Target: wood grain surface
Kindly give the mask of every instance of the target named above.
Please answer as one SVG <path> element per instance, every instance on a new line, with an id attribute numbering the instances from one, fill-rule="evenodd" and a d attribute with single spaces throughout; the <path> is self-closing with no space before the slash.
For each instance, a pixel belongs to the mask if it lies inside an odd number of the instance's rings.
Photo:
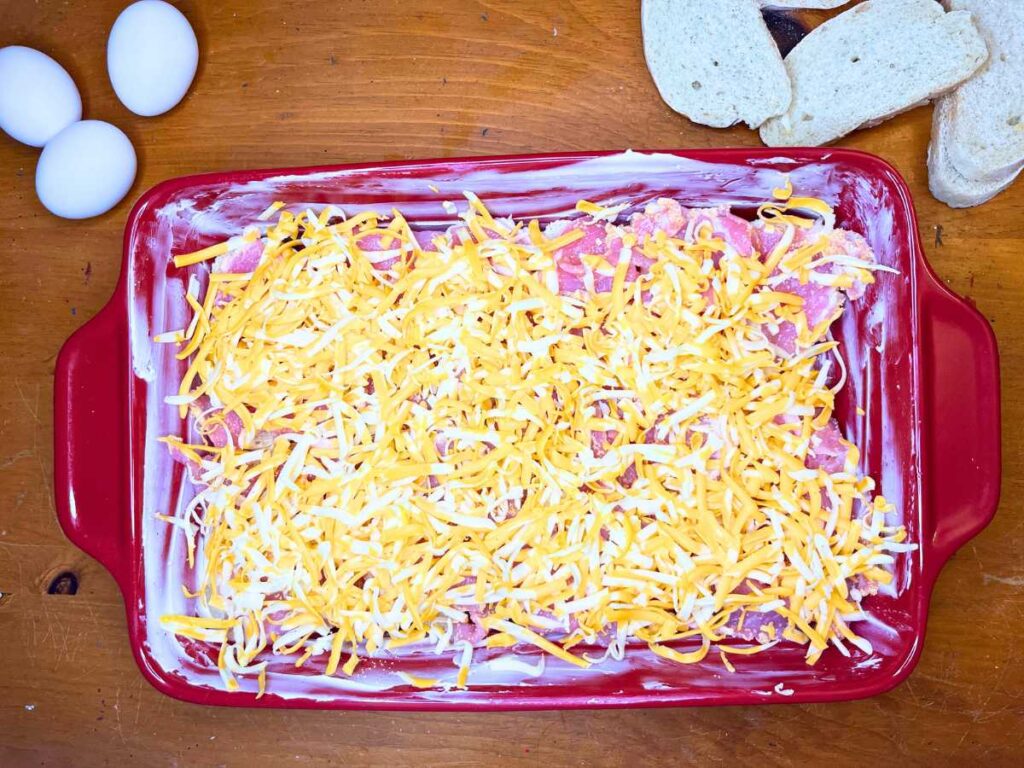
<path id="1" fill-rule="evenodd" d="M 52 397 L 55 355 L 69 334 L 98 311 L 112 292 L 120 267 L 122 227 L 132 200 L 159 180 L 199 171 L 408 158 L 616 148 L 684 148 L 759 144 L 747 129 L 713 130 L 692 124 L 663 105 L 643 64 L 637 2 L 599 0 L 331 2 L 215 0 L 179 2 L 200 37 L 201 65 L 194 87 L 180 106 L 161 118 L 137 118 L 116 101 L 105 72 L 105 37 L 124 0 L 13 0 L 0 6 L 0 43 L 39 46 L 69 68 L 82 92 L 87 117 L 113 121 L 133 138 L 141 169 L 130 196 L 111 213 L 83 223 L 48 216 L 33 194 L 36 151 L 0 135 L 0 589 L 0 766 L 201 765 L 259 766 L 291 764 L 460 766 L 492 764 L 545 766 L 871 764 L 1024 765 L 1024 445 L 1024 279 L 1024 181 L 981 208 L 955 212 L 928 196 L 925 163 L 931 109 L 919 108 L 841 143 L 883 155 L 903 173 L 915 195 L 922 237 L 932 264 L 954 290 L 971 298 L 995 326 L 1002 357 L 1005 459 L 1002 507 L 992 525 L 948 562 L 933 595 L 925 652 L 913 677 L 889 694 L 856 703 L 743 708 L 489 714 L 412 714 L 262 711 L 197 707 L 169 699 L 147 686 L 131 659 L 121 596 L 108 573 L 64 539 L 53 513 Z"/>

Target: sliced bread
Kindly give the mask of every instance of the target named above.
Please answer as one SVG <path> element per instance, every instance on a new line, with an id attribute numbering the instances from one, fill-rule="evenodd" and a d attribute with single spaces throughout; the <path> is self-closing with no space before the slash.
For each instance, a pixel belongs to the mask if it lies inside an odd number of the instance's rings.
<path id="1" fill-rule="evenodd" d="M 1019 166 L 1001 178 L 990 180 L 976 180 L 964 176 L 950 160 L 950 151 L 953 140 L 951 128 L 955 121 L 953 104 L 949 95 L 937 100 L 933 116 L 932 135 L 928 150 L 928 175 L 930 191 L 934 197 L 952 207 L 959 208 L 973 207 L 989 200 L 1010 185 L 1021 171 Z"/>
<path id="2" fill-rule="evenodd" d="M 742 121 L 754 129 L 771 116 L 784 113 L 790 102 L 790 84 L 781 56 L 765 24 L 755 0 L 643 0 L 641 11 L 644 51 L 648 67 L 661 96 L 671 108 L 698 123 L 714 127 L 726 127 Z"/>
<path id="3" fill-rule="evenodd" d="M 832 9 L 837 8 L 851 1 L 849 0 L 759 0 L 761 7 L 775 9 Z"/>
<path id="4" fill-rule="evenodd" d="M 818 26 L 791 50 L 785 61 L 793 87 L 793 99 L 786 113 L 763 123 L 760 133 L 763 141 L 770 146 L 822 145 L 831 142 L 860 127 L 874 125 L 950 90 L 975 72 L 987 59 L 987 47 L 966 12 L 945 13 L 936 0 L 868 0 Z"/>
<path id="5" fill-rule="evenodd" d="M 999 182 L 1015 171 L 1024 161 L 1024 0 L 945 0 L 951 10 L 970 12 L 976 25 L 988 44 L 990 55 L 984 67 L 972 78 L 942 99 L 949 104 L 943 112 L 949 119 L 949 138 L 947 147 L 950 161 L 963 174 L 971 179 Z"/>

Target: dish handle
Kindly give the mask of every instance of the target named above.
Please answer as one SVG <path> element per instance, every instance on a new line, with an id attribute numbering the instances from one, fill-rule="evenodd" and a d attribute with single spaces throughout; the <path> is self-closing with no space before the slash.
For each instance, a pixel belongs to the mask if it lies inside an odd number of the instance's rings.
<path id="1" fill-rule="evenodd" d="M 924 461 L 932 547 L 941 565 L 960 547 L 980 532 L 993 518 L 999 501 L 1001 461 L 1000 434 L 1000 396 L 998 354 L 995 336 L 987 320 L 972 306 L 949 290 L 930 274 L 922 298 L 922 358 Z"/>
<path id="2" fill-rule="evenodd" d="M 54 475 L 57 516 L 63 530 L 70 540 L 104 565 L 122 586 L 130 564 L 126 543 L 131 519 L 127 489 L 127 382 L 126 317 L 123 309 L 115 299 L 71 336 L 61 349 L 55 371 L 54 401 L 55 441 Z"/>

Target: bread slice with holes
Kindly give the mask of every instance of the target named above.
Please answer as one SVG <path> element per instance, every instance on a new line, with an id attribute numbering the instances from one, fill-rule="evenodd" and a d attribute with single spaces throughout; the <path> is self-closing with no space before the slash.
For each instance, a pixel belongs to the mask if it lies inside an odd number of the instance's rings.
<path id="1" fill-rule="evenodd" d="M 763 20 L 756 0 L 642 0 L 641 15 L 644 51 L 648 67 L 661 96 L 671 108 L 698 123 L 714 127 L 727 127 L 742 121 L 754 129 L 771 116 L 784 113 L 790 102 L 790 84 L 780 53 Z"/>
<path id="2" fill-rule="evenodd" d="M 948 95 L 937 101 L 933 117 L 932 135 L 928 150 L 928 178 L 930 191 L 935 198 L 954 208 L 963 208 L 977 206 L 987 201 L 1005 189 L 1015 180 L 1021 169 L 1020 165 L 1003 176 L 987 180 L 980 180 L 967 177 L 952 163 L 950 149 L 954 141 L 952 127 L 955 121 L 953 100 Z"/>
<path id="3" fill-rule="evenodd" d="M 935 0 L 867 0 L 818 26 L 792 49 L 785 61 L 793 87 L 793 99 L 786 113 L 765 122 L 760 131 L 762 141 L 771 146 L 825 145 L 859 128 L 873 125 L 928 101 L 957 86 L 981 67 L 988 56 L 986 45 L 966 11 L 945 12 Z"/>
<path id="4" fill-rule="evenodd" d="M 850 2 L 850 0 L 760 0 L 761 8 L 774 9 L 832 9 L 837 8 Z"/>
<path id="5" fill-rule="evenodd" d="M 1024 0 L 946 0 L 946 6 L 954 11 L 970 12 L 989 48 L 990 56 L 984 67 L 972 78 L 942 99 L 946 106 L 942 113 L 948 124 L 944 128 L 948 132 L 947 151 L 952 165 L 969 179 L 999 183 L 1018 170 L 1024 161 Z"/>

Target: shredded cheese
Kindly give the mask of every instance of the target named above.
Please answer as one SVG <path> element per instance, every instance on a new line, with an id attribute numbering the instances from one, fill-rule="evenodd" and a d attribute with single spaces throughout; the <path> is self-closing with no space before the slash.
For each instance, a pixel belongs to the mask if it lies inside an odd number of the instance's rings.
<path id="1" fill-rule="evenodd" d="M 238 687 L 232 674 L 258 674 L 261 696 L 267 680 L 261 653 L 325 658 L 326 674 L 353 674 L 361 656 L 416 643 L 459 651 L 456 687 L 469 685 L 473 646 L 453 639 L 453 626 L 474 617 L 493 648 L 525 642 L 582 669 L 600 661 L 568 651 L 609 631 L 614 638 L 605 655 L 620 659 L 628 636 L 675 663 L 698 663 L 715 644 L 720 656 L 759 652 L 779 641 L 772 625 L 756 647 L 719 646 L 758 611 L 778 616 L 784 639 L 805 644 L 810 663 L 830 644 L 865 646 L 842 618 L 861 610 L 846 585 L 857 576 L 887 583 L 894 552 L 906 551 L 904 530 L 884 521 L 892 507 L 855 473 L 856 450 L 848 443 L 850 467 L 836 473 L 807 465 L 814 433 L 830 421 L 835 393 L 820 370 L 837 346 L 802 320 L 803 298 L 783 291 L 776 270 L 807 280 L 822 243 L 790 247 L 796 231 L 811 226 L 794 209 L 830 216 L 823 202 L 796 196 L 788 183 L 760 213 L 764 226 L 782 230 L 781 244 L 763 258 L 742 256 L 705 228 L 677 237 L 624 238 L 621 252 L 589 272 L 612 280 L 608 293 L 559 293 L 557 253 L 583 236 L 578 229 L 548 238 L 535 226 L 495 220 L 472 194 L 459 236 L 439 235 L 425 251 L 401 215 L 366 212 L 331 225 L 326 214 L 282 212 L 263 238 L 263 256 L 251 274 L 215 274 L 203 303 L 189 293 L 195 317 L 186 330 L 161 334 L 156 340 L 180 344 L 189 367 L 169 405 L 192 410 L 208 442 L 166 441 L 197 469 L 205 484 L 188 519 L 172 518 L 195 549 L 195 614 L 164 617 L 164 627 L 181 636 L 218 644 L 225 686 Z M 782 356 L 765 335 L 785 320 L 799 329 L 800 354 Z M 174 260 L 180 267 L 230 252 L 227 242 Z M 583 201 L 577 208 L 597 221 L 620 212 Z M 643 274 L 628 276 L 634 247 L 651 263 Z M 871 263 L 844 265 L 862 283 L 871 282 Z M 401 673 L 409 685 L 431 688 L 439 682 Z"/>

